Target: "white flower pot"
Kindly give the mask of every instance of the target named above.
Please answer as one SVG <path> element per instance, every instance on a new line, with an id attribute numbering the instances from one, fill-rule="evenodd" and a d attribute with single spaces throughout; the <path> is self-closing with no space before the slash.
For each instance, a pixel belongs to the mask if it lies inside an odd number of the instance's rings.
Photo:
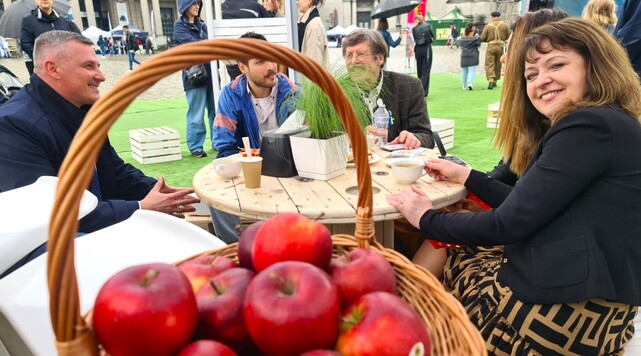
<path id="1" fill-rule="evenodd" d="M 321 180 L 328 180 L 345 173 L 348 153 L 347 151 L 348 143 L 348 138 L 346 134 L 341 135 L 328 139 L 317 139 L 305 137 L 294 136 L 290 136 L 291 145 L 293 157 L 299 177 Z"/>

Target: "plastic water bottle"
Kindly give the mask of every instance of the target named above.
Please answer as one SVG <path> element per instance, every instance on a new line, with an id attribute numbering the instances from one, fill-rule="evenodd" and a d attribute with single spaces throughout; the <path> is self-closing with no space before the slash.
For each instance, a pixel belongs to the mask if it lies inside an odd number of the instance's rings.
<path id="1" fill-rule="evenodd" d="M 385 105 L 381 99 L 377 100 L 378 109 L 374 113 L 372 120 L 372 123 L 376 130 L 375 135 L 377 138 L 376 144 L 379 146 L 386 145 L 388 141 L 389 112 L 385 107 Z"/>

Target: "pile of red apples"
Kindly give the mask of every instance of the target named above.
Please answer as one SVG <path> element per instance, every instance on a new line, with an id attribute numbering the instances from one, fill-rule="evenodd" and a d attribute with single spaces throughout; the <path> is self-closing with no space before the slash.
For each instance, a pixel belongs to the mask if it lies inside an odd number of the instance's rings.
<path id="1" fill-rule="evenodd" d="M 419 315 L 404 301 L 396 295 L 396 282 L 393 267 L 381 254 L 369 249 L 355 249 L 332 259 L 332 241 L 329 231 L 324 225 L 298 214 L 284 213 L 250 226 L 242 233 L 237 252 L 239 263 L 225 257 L 207 255 L 194 258 L 178 265 L 155 263 L 136 266 L 120 271 L 106 282 L 98 293 L 93 310 L 93 326 L 97 340 L 108 354 L 115 356 L 126 355 L 342 355 L 428 355 L 430 351 L 429 335 Z"/>

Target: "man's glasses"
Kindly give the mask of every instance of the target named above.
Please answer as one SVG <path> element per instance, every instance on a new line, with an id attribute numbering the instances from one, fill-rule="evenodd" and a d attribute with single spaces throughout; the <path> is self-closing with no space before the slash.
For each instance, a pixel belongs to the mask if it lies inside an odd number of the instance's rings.
<path id="1" fill-rule="evenodd" d="M 355 58 L 356 60 L 361 61 L 366 58 L 373 55 L 370 53 L 347 53 L 344 58 L 349 61 L 351 61 Z"/>

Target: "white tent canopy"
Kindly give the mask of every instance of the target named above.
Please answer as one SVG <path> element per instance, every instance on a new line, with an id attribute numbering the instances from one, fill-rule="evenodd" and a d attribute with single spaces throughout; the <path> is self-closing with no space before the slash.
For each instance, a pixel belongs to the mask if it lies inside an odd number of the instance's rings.
<path id="1" fill-rule="evenodd" d="M 104 31 L 94 26 L 90 26 L 90 27 L 83 31 L 82 30 L 82 35 L 92 40 L 92 42 L 97 43 L 97 41 L 100 35 L 102 35 L 104 39 L 105 38 L 111 37 L 111 36 L 110 32 L 106 31 Z"/>
<path id="2" fill-rule="evenodd" d="M 330 30 L 326 31 L 326 35 L 331 36 L 344 35 L 344 33 L 345 29 L 342 26 L 338 25 L 337 26 L 333 28 Z"/>

